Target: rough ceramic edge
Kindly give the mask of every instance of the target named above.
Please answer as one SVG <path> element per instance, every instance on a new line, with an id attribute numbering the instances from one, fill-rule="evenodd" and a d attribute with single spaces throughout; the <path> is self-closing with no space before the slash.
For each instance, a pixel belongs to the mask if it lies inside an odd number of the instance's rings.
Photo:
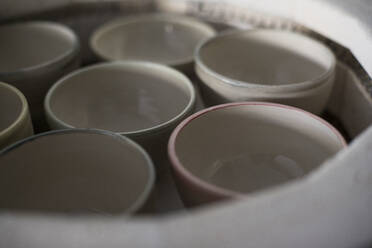
<path id="1" fill-rule="evenodd" d="M 0 72 L 0 77 L 14 77 L 20 74 L 24 75 L 30 73 L 40 73 L 40 71 L 47 70 L 60 63 L 63 64 L 65 60 L 67 63 L 76 56 L 79 52 L 80 48 L 80 44 L 79 39 L 73 30 L 69 28 L 69 27 L 59 23 L 47 21 L 31 21 L 29 22 L 20 22 L 12 24 L 6 25 L 6 27 L 19 26 L 40 26 L 38 25 L 50 26 L 52 30 L 56 32 L 63 33 L 63 35 L 67 35 L 71 36 L 72 44 L 70 49 L 64 53 L 50 60 L 36 65 L 23 68 L 19 69 L 15 71 L 5 72 Z"/>
<path id="2" fill-rule="evenodd" d="M 111 61 L 116 60 L 108 56 L 107 56 L 101 52 L 97 45 L 97 40 L 103 35 L 107 32 L 115 28 L 126 25 L 132 23 L 140 22 L 150 20 L 156 21 L 163 20 L 175 23 L 183 24 L 195 30 L 202 30 L 207 36 L 212 37 L 216 35 L 215 29 L 211 26 L 204 22 L 195 18 L 187 16 L 163 13 L 157 13 L 153 14 L 144 14 L 116 19 L 100 26 L 91 36 L 90 41 L 90 46 L 93 51 L 97 55 L 102 59 L 107 61 Z M 190 56 L 184 59 L 174 60 L 164 63 L 166 65 L 174 67 L 185 65 L 193 62 L 193 54 L 190 54 Z"/>
<path id="3" fill-rule="evenodd" d="M 21 101 L 22 107 L 20 114 L 12 124 L 3 130 L 0 131 L 0 137 L 4 137 L 8 136 L 16 129 L 27 119 L 28 113 L 28 105 L 27 101 L 25 97 L 18 89 L 11 85 L 1 82 L 0 83 L 0 88 L 2 87 L 7 89 L 15 93 L 20 101 Z"/>
<path id="4" fill-rule="evenodd" d="M 159 71 L 163 71 L 167 73 L 171 73 L 177 77 L 179 81 L 187 85 L 190 95 L 190 99 L 188 103 L 183 110 L 183 111 L 171 119 L 153 127 L 148 128 L 134 131 L 126 132 L 115 132 L 121 135 L 136 136 L 149 133 L 153 133 L 158 131 L 170 125 L 183 117 L 189 113 L 192 109 L 195 104 L 196 98 L 196 94 L 195 89 L 191 82 L 185 75 L 178 71 L 168 66 L 151 62 L 139 61 L 116 61 L 112 62 L 106 62 L 83 68 L 75 71 L 65 76 L 56 82 L 49 90 L 45 98 L 44 103 L 44 107 L 47 115 L 55 122 L 59 125 L 66 128 L 76 128 L 71 125 L 66 123 L 58 118 L 53 112 L 50 105 L 50 100 L 56 89 L 61 85 L 67 80 L 72 77 L 76 75 L 96 68 L 100 68 L 109 67 L 113 65 L 121 65 L 124 67 L 130 66 L 137 67 L 146 67 L 150 68 L 152 73 L 156 70 Z"/>
<path id="5" fill-rule="evenodd" d="M 198 45 L 195 51 L 194 56 L 195 66 L 200 68 L 204 72 L 209 75 L 228 85 L 236 87 L 249 88 L 270 89 L 290 89 L 297 86 L 302 85 L 304 86 L 317 84 L 326 79 L 335 71 L 336 65 L 336 58 L 332 50 L 317 40 L 299 33 L 292 32 L 287 30 L 267 29 L 242 29 L 238 30 L 226 30 L 215 36 L 205 40 Z M 286 33 L 303 38 L 307 39 L 322 48 L 325 52 L 329 54 L 331 62 L 330 67 L 322 74 L 318 77 L 304 81 L 291 84 L 269 85 L 265 85 L 257 83 L 252 83 L 233 79 L 225 76 L 214 71 L 207 66 L 203 61 L 200 55 L 200 52 L 203 47 L 212 42 L 216 39 L 232 35 L 238 35 L 250 32 L 267 32 Z"/>
<path id="6" fill-rule="evenodd" d="M 178 158 L 175 147 L 178 134 L 191 122 L 195 119 L 199 118 L 203 115 L 216 110 L 233 107 L 240 106 L 253 106 L 251 105 L 266 106 L 280 108 L 292 111 L 296 111 L 306 115 L 324 125 L 336 135 L 343 147 L 343 148 L 347 147 L 347 143 L 339 131 L 326 121 L 319 117 L 311 113 L 301 109 L 295 107 L 279 104 L 267 102 L 238 102 L 232 103 L 223 104 L 211 107 L 198 112 L 192 115 L 180 123 L 172 133 L 169 140 L 168 147 L 168 153 L 172 168 L 179 172 L 185 178 L 195 186 L 213 194 L 224 197 L 230 198 L 234 198 L 239 199 L 247 196 L 247 194 L 240 193 L 211 184 L 205 181 L 194 175 L 184 167 Z M 284 187 L 282 185 L 275 187 Z"/>
<path id="7" fill-rule="evenodd" d="M 6 147 L 0 151 L 0 156 L 1 156 L 25 144 L 33 141 L 41 137 L 53 135 L 60 135 L 72 133 L 78 133 L 97 134 L 102 135 L 109 136 L 121 143 L 126 143 L 132 146 L 142 154 L 146 160 L 146 164 L 148 168 L 149 175 L 149 179 L 143 191 L 139 196 L 135 202 L 123 213 L 127 214 L 131 214 L 139 210 L 144 204 L 149 197 L 154 186 L 156 176 L 153 162 L 147 153 L 142 147 L 132 140 L 128 138 L 118 134 L 109 131 L 97 129 L 64 129 L 60 130 L 55 130 L 42 133 L 28 137 L 22 140 L 16 142 Z"/>

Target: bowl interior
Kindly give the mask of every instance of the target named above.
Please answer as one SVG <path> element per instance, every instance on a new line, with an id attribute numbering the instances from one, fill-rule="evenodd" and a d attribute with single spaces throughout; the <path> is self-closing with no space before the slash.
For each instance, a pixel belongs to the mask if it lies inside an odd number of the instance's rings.
<path id="1" fill-rule="evenodd" d="M 47 64 L 71 52 L 76 44 L 76 40 L 73 34 L 62 26 L 50 23 L 31 22 L 9 25 L 0 27 L 0 35 L 1 39 L 0 46 L 0 73 L 9 73 L 21 70 L 26 70 L 35 67 Z"/>
<path id="2" fill-rule="evenodd" d="M 2 199 L 0 203 L 0 208 L 31 211 L 76 212 L 122 213 L 134 208 L 145 194 L 153 176 L 150 169 L 149 161 L 139 149 L 130 142 L 107 135 L 92 133 L 71 132 L 62 134 L 45 135 L 21 144 L 0 156 L 0 192 Z"/>
<path id="3" fill-rule="evenodd" d="M 335 62 L 333 55 L 327 48 L 316 41 L 301 35 L 285 31 L 262 30 L 246 31 L 236 31 L 212 38 L 201 47 L 199 51 L 199 58 L 206 68 L 216 74 L 223 77 L 245 83 L 265 85 L 287 85 L 306 82 L 317 79 L 324 75 L 332 69 Z"/>
<path id="4" fill-rule="evenodd" d="M 93 46 L 100 55 L 107 60 L 140 60 L 160 63 L 169 65 L 173 65 L 192 62 L 193 53 L 197 45 L 200 41 L 213 35 L 214 31 L 206 25 L 195 20 L 189 19 L 182 17 L 171 17 L 154 15 L 156 16 L 146 16 L 126 21 L 118 22 L 105 26 L 97 34 L 93 39 Z"/>
<path id="5" fill-rule="evenodd" d="M 190 103 L 192 96 L 191 85 L 185 77 L 172 69 L 160 66 L 129 64 L 114 63 L 106 66 L 99 66 L 73 74 L 60 82 L 51 93 L 49 101 L 51 112 L 60 120 L 74 127 L 93 128 L 103 129 L 118 132 L 132 132 L 152 128 L 165 123 L 180 115 Z"/>
<path id="6" fill-rule="evenodd" d="M 17 93 L 9 87 L 7 87 L 1 83 L 0 84 L 0 132 L 4 130 L 13 124 L 18 118 L 21 114 L 22 113 L 23 105 L 22 101 Z"/>
<path id="7" fill-rule="evenodd" d="M 343 147 L 343 140 L 325 124 L 307 113 L 300 110 L 289 109 L 285 107 L 270 106 L 264 105 L 240 105 L 222 108 L 207 112 L 192 120 L 182 128 L 175 140 L 175 152 L 181 165 L 194 176 L 210 184 L 229 190 L 242 193 L 246 193 L 281 184 L 290 180 L 301 177 L 315 169 L 324 161 Z"/>

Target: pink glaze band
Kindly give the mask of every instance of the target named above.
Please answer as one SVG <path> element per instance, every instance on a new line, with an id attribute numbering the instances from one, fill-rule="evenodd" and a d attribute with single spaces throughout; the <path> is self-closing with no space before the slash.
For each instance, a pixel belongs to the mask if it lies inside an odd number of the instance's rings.
<path id="1" fill-rule="evenodd" d="M 329 128 L 336 136 L 344 147 L 347 147 L 347 144 L 344 138 L 335 127 L 323 119 L 313 114 L 302 109 L 286 105 L 279 104 L 266 102 L 233 102 L 235 103 L 230 103 L 213 106 L 195 113 L 187 118 L 178 125 L 172 133 L 169 140 L 168 147 L 168 153 L 173 169 L 179 173 L 192 184 L 206 191 L 219 196 L 230 198 L 241 198 L 247 196 L 244 194 L 225 189 L 206 182 L 202 180 L 195 176 L 185 168 L 179 160 L 175 150 L 175 144 L 178 134 L 193 120 L 198 118 L 207 113 L 215 110 L 238 106 L 267 106 L 280 108 L 287 109 L 300 112 L 307 115 L 312 118 L 320 122 Z"/>

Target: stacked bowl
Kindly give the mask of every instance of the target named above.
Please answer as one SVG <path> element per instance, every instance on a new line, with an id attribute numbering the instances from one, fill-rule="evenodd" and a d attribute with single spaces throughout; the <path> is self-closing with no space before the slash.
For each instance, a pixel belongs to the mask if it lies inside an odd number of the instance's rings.
<path id="1" fill-rule="evenodd" d="M 324 109 L 332 89 L 335 77 L 335 70 L 336 60 L 331 50 L 319 42 L 305 36 L 288 31 L 266 30 L 258 29 L 256 30 L 241 30 L 222 33 L 200 44 L 195 54 L 196 72 L 201 80 L 204 100 L 209 105 L 240 101 L 264 101 L 280 103 L 295 106 L 319 115 Z"/>

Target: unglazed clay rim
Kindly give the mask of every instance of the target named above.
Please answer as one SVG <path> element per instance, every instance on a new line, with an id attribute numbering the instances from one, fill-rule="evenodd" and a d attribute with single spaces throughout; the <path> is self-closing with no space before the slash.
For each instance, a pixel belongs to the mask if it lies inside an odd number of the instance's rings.
<path id="1" fill-rule="evenodd" d="M 198 19 L 186 16 L 182 16 L 171 14 L 161 13 L 163 14 L 144 14 L 135 16 L 131 16 L 117 19 L 104 24 L 100 27 L 91 35 L 90 42 L 90 46 L 93 51 L 97 55 L 102 59 L 108 61 L 117 61 L 117 60 L 101 52 L 97 44 L 97 40 L 102 37 L 105 33 L 114 29 L 118 27 L 123 26 L 134 23 L 139 23 L 143 21 L 167 21 L 170 23 L 175 23 L 182 24 L 189 27 L 191 29 L 204 31 L 202 32 L 209 35 L 205 36 L 213 37 L 216 33 L 215 29 L 206 23 L 198 20 Z M 182 59 L 177 60 L 173 60 L 166 62 L 152 62 L 155 63 L 159 63 L 170 66 L 174 67 L 183 65 L 188 64 L 193 62 L 193 54 L 187 57 Z"/>
<path id="2" fill-rule="evenodd" d="M 239 106 L 268 106 L 273 107 L 280 108 L 292 111 L 296 111 L 302 114 L 304 114 L 310 117 L 324 125 L 332 132 L 336 135 L 343 147 L 343 148 L 347 146 L 347 144 L 345 140 L 338 130 L 326 121 L 319 117 L 311 113 L 295 107 L 280 104 L 265 102 L 238 102 L 232 103 L 223 104 L 211 107 L 198 112 L 190 116 L 179 124 L 176 128 L 172 133 L 169 140 L 168 147 L 168 152 L 172 167 L 176 171 L 190 183 L 196 187 L 221 197 L 234 198 L 241 198 L 245 197 L 250 194 L 246 194 L 238 192 L 223 188 L 207 182 L 201 179 L 197 176 L 192 173 L 186 168 L 182 164 L 177 155 L 175 146 L 177 137 L 180 132 L 190 123 L 195 119 L 203 115 L 216 110 Z"/>
<path id="3" fill-rule="evenodd" d="M 110 136 L 118 141 L 122 143 L 126 143 L 133 147 L 142 154 L 146 161 L 146 165 L 148 168 L 149 177 L 143 191 L 137 198 L 134 202 L 127 210 L 122 212 L 122 214 L 131 214 L 139 210 L 144 204 L 149 197 L 154 186 L 156 177 L 155 172 L 154 165 L 151 159 L 145 150 L 139 145 L 135 142 L 128 138 L 118 134 L 109 131 L 97 129 L 63 129 L 61 130 L 55 130 L 42 133 L 35 135 L 29 137 L 14 143 L 0 151 L 0 156 L 1 156 L 19 147 L 26 143 L 31 142 L 41 137 L 53 135 L 60 135 L 72 133 L 86 133 L 97 134 L 101 135 Z"/>
<path id="4" fill-rule="evenodd" d="M 19 77 L 19 74 L 24 75 L 22 74 L 35 73 L 39 73 L 61 63 L 63 64 L 65 60 L 67 63 L 75 57 L 79 53 L 80 47 L 79 39 L 72 29 L 64 25 L 55 22 L 43 21 L 34 21 L 30 22 L 21 22 L 13 24 L 8 25 L 5 27 L 20 26 L 25 26 L 26 29 L 29 26 L 50 26 L 50 29 L 57 33 L 61 33 L 63 35 L 67 35 L 71 37 L 71 41 L 72 43 L 70 49 L 64 53 L 48 61 L 31 66 L 19 69 L 14 71 L 4 72 L 0 72 L 0 76 L 5 77 Z"/>
<path id="5" fill-rule="evenodd" d="M 156 132 L 163 129 L 177 121 L 181 119 L 190 112 L 195 104 L 196 98 L 196 94 L 195 89 L 190 80 L 184 75 L 180 72 L 172 68 L 165 65 L 150 62 L 140 61 L 115 61 L 111 62 L 106 62 L 83 68 L 75 71 L 65 76 L 56 82 L 49 90 L 45 98 L 44 102 L 44 106 L 46 113 L 53 121 L 66 128 L 75 128 L 75 127 L 63 121 L 56 116 L 52 110 L 50 104 L 51 99 L 53 95 L 57 88 L 61 86 L 65 81 L 78 74 L 99 68 L 109 67 L 117 65 L 121 65 L 124 67 L 146 67 L 152 69 L 152 72 L 162 71 L 167 73 L 171 73 L 177 77 L 177 81 L 187 86 L 190 95 L 188 103 L 180 113 L 172 118 L 162 123 L 152 127 L 133 131 L 123 132 L 115 132 L 121 135 L 136 136 Z M 107 131 L 113 132 L 109 130 Z"/>
<path id="6" fill-rule="evenodd" d="M 288 31 L 281 30 L 263 29 L 255 29 L 251 30 L 228 30 L 221 33 L 215 36 L 205 40 L 199 44 L 196 49 L 194 54 L 195 66 L 200 68 L 203 72 L 218 80 L 220 82 L 234 87 L 238 87 L 256 89 L 273 89 L 291 91 L 297 91 L 302 89 L 306 89 L 313 86 L 317 85 L 321 83 L 331 76 L 335 72 L 336 64 L 336 58 L 333 52 L 325 45 L 316 40 L 301 34 L 296 33 Z M 250 33 L 251 32 L 283 33 L 285 33 L 302 38 L 307 39 L 320 47 L 328 54 L 331 62 L 328 68 L 324 70 L 326 71 L 319 76 L 315 78 L 300 82 L 290 83 L 286 83 L 274 85 L 267 85 L 261 84 L 256 82 L 254 83 L 233 79 L 223 75 L 209 68 L 203 61 L 201 57 L 200 53 L 203 47 L 216 40 L 222 38 L 230 36 L 238 36 L 244 34 Z"/>
<path id="7" fill-rule="evenodd" d="M 11 125 L 4 129 L 0 131 L 0 137 L 5 137 L 9 135 L 16 129 L 26 120 L 28 113 L 28 104 L 26 99 L 24 95 L 18 89 L 11 85 L 1 82 L 0 83 L 0 88 L 4 88 L 11 91 L 15 93 L 21 102 L 22 106 L 21 111 L 17 118 L 16 119 Z"/>

